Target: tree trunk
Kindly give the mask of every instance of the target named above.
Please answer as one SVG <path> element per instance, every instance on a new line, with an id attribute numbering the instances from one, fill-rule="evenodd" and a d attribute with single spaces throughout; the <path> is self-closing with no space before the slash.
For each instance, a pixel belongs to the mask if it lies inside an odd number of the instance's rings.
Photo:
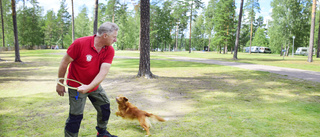
<path id="1" fill-rule="evenodd" d="M 4 27 L 3 14 L 2 4 L 2 0 L 0 0 L 1 16 L 2 28 L 2 36 L 3 42 L 2 40 L 3 46 L 4 48 L 5 46 L 5 40 Z"/>
<path id="2" fill-rule="evenodd" d="M 316 0 L 313 0 L 312 11 L 311 25 L 310 34 L 309 46 L 308 57 L 308 62 L 313 62 L 313 52 L 314 36 L 315 23 L 316 7 Z"/>
<path id="3" fill-rule="evenodd" d="M 211 40 L 211 30 L 210 32 L 209 36 L 208 40 L 209 38 L 208 48 L 208 52 L 210 52 L 210 48 Z"/>
<path id="4" fill-rule="evenodd" d="M 251 54 L 251 45 L 252 47 L 251 43 L 252 45 L 252 40 L 253 28 L 252 29 L 253 26 L 253 22 L 251 18 L 251 26 L 250 37 L 250 41 L 249 54 Z"/>
<path id="5" fill-rule="evenodd" d="M 320 17 L 319 20 L 319 24 L 318 37 L 318 45 L 317 52 L 316 55 L 317 53 L 317 58 L 319 58 L 320 56 Z M 319 13 L 319 15 L 320 15 L 320 14 Z"/>
<path id="6" fill-rule="evenodd" d="M 141 35 L 140 33 L 141 38 L 140 42 L 141 47 L 140 48 L 140 56 L 139 71 L 137 77 L 144 77 L 149 79 L 151 78 L 155 78 L 156 76 L 152 74 L 152 73 L 150 70 L 150 0 L 141 0 L 141 8 L 140 17 L 141 15 L 140 21 Z"/>
<path id="7" fill-rule="evenodd" d="M 192 49 L 191 44 L 191 28 L 192 24 L 191 26 L 192 22 L 192 16 L 193 4 L 193 0 L 192 0 L 191 7 L 190 21 L 190 28 L 189 41 L 189 53 L 191 53 L 191 47 Z"/>
<path id="8" fill-rule="evenodd" d="M 171 50 L 171 42 L 169 42 L 169 53 Z M 171 35 L 171 31 L 172 31 L 170 28 L 170 33 Z"/>
<path id="9" fill-rule="evenodd" d="M 75 39 L 74 30 L 74 11 L 73 0 L 71 0 L 72 12 L 72 43 Z"/>
<path id="10" fill-rule="evenodd" d="M 289 56 L 290 44 L 290 42 L 288 42 L 288 47 L 286 49 L 286 56 Z"/>
<path id="11" fill-rule="evenodd" d="M 93 26 L 94 24 L 93 28 L 94 26 L 93 30 L 93 34 L 94 36 L 97 32 L 97 25 L 98 21 L 97 23 L 98 17 L 98 0 L 95 0 L 95 11 L 94 22 Z"/>
<path id="12" fill-rule="evenodd" d="M 173 51 L 177 51 L 178 47 L 177 45 L 179 44 L 177 44 L 178 38 L 177 40 L 178 36 L 178 32 L 179 28 L 178 30 L 179 27 L 177 22 L 176 36 L 176 41 L 175 50 Z"/>
<path id="13" fill-rule="evenodd" d="M 226 43 L 224 51 L 226 55 L 228 52 L 228 39 L 226 39 Z M 227 38 L 229 35 L 229 24 L 227 27 Z"/>
<path id="14" fill-rule="evenodd" d="M 239 39 L 241 27 L 242 16 L 243 4 L 243 0 L 241 0 L 240 9 L 239 17 L 238 22 L 238 24 L 236 36 L 235 46 L 234 50 L 235 50 L 234 52 L 233 59 L 237 60 L 238 59 L 237 56 L 239 44 Z"/>
<path id="15" fill-rule="evenodd" d="M 19 47 L 18 35 L 17 28 L 16 13 L 15 0 L 11 0 L 12 12 L 13 23 L 14 33 L 15 49 L 15 62 L 22 62 L 20 58 Z"/>
<path id="16" fill-rule="evenodd" d="M 113 5 L 114 3 L 113 8 L 112 19 L 112 23 L 114 23 L 115 11 L 115 5 L 116 1 L 114 0 L 114 1 Z"/>
<path id="17" fill-rule="evenodd" d="M 61 38 L 62 46 L 61 44 L 61 49 L 64 49 L 64 41 L 63 43 L 64 39 L 64 35 L 63 32 Z"/>

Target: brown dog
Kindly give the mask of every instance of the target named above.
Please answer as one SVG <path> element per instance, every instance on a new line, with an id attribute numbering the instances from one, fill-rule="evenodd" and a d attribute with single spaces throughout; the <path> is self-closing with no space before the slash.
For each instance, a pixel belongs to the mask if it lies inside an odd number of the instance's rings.
<path id="1" fill-rule="evenodd" d="M 147 112 L 139 109 L 135 106 L 129 102 L 128 103 L 128 98 L 125 97 L 121 95 L 119 95 L 116 99 L 116 100 L 118 104 L 118 112 L 115 113 L 117 114 L 115 115 L 120 116 L 125 119 L 129 119 L 133 120 L 137 119 L 142 127 L 146 130 L 148 136 L 149 135 L 150 135 L 149 129 L 151 126 L 150 121 L 149 123 L 148 117 L 150 117 L 162 122 L 163 122 L 166 120 L 158 116 Z"/>

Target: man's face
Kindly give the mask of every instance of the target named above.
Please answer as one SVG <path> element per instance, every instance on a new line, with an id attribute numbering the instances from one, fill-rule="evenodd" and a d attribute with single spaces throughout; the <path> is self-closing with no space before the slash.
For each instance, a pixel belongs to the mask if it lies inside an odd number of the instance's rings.
<path id="1" fill-rule="evenodd" d="M 113 43 L 117 41 L 117 37 L 118 33 L 119 32 L 115 31 L 109 35 L 105 34 L 104 39 L 105 37 L 106 43 L 107 46 L 111 46 Z"/>

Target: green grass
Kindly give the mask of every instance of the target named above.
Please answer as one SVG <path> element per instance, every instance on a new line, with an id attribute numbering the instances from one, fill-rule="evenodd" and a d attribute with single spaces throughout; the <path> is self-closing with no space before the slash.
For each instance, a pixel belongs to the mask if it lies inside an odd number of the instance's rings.
<path id="1" fill-rule="evenodd" d="M 112 114 L 109 121 L 108 130 L 113 134 L 123 137 L 142 137 L 146 133 L 139 126 L 138 122 L 126 121 L 114 115 L 117 107 L 114 97 L 121 94 L 129 97 L 130 101 L 140 108 L 171 119 L 163 123 L 152 123 L 151 135 L 155 137 L 179 137 L 238 136 L 320 136 L 320 100 L 320 83 L 300 80 L 291 80 L 279 75 L 266 72 L 248 70 L 226 66 L 213 65 L 197 63 L 171 61 L 170 56 L 182 56 L 233 61 L 231 53 L 226 55 L 213 53 L 171 53 L 151 52 L 151 59 L 166 59 L 164 60 L 151 60 L 151 71 L 160 78 L 151 80 L 135 78 L 139 65 L 139 59 L 127 59 L 115 58 L 109 74 L 102 84 L 106 91 L 111 101 Z M 22 63 L 14 63 L 14 52 L 0 52 L 0 57 L 9 62 L 0 62 L 0 136 L 8 137 L 15 136 L 33 136 L 50 137 L 63 136 L 63 129 L 68 113 L 68 99 L 57 95 L 55 89 L 58 66 L 65 50 L 35 50 L 31 51 L 21 50 L 21 57 Z M 251 55 L 241 53 L 238 57 L 241 62 L 274 65 L 281 64 L 285 67 L 301 66 L 301 63 L 306 62 L 306 57 L 283 58 L 276 55 L 255 54 Z M 88 99 L 80 131 L 79 136 L 95 136 L 96 112 Z M 139 57 L 139 53 L 132 51 L 116 51 L 116 56 L 122 56 Z M 306 63 L 306 69 L 311 70 L 319 64 L 319 60 L 315 58 L 314 63 Z"/>
<path id="2" fill-rule="evenodd" d="M 247 63 L 254 64 L 266 65 L 282 67 L 293 68 L 307 70 L 315 71 L 320 72 L 320 58 L 316 58 L 316 56 L 313 56 L 313 62 L 307 62 L 308 57 L 306 56 L 302 56 L 294 55 L 294 57 L 290 56 L 285 56 L 284 58 L 278 54 L 274 54 L 252 53 L 253 54 L 245 53 L 241 53 L 243 52 L 238 53 L 238 60 L 233 60 L 233 54 L 227 53 L 229 54 L 220 54 L 216 52 L 194 52 L 190 53 L 186 52 L 151 52 L 151 58 L 154 59 L 170 59 L 170 57 L 183 57 L 200 58 L 217 60 L 233 62 Z M 139 52 L 137 51 L 121 51 L 120 53 L 116 53 L 117 56 L 130 56 L 139 57 Z"/>

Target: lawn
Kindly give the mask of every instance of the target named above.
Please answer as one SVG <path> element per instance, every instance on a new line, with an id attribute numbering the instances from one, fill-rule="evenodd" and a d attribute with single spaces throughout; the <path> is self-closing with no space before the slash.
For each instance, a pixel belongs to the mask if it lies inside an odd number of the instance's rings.
<path id="1" fill-rule="evenodd" d="M 109 74 L 102 83 L 111 101 L 112 114 L 109 121 L 108 130 L 119 137 L 143 137 L 145 133 L 136 121 L 127 121 L 115 116 L 117 109 L 115 97 L 120 94 L 127 96 L 130 102 L 142 109 L 168 119 L 166 122 L 152 122 L 151 134 L 155 137 L 182 137 L 237 136 L 320 136 L 320 98 L 319 83 L 301 80 L 286 79 L 286 77 L 266 72 L 248 70 L 226 66 L 172 61 L 171 56 L 183 56 L 233 61 L 231 54 L 223 54 L 196 52 L 190 54 L 186 52 L 177 52 L 171 53 L 151 52 L 151 72 L 160 77 L 156 79 L 135 78 L 138 72 L 139 59 L 133 58 L 115 58 Z M 63 136 L 64 123 L 68 115 L 68 98 L 58 96 L 55 90 L 58 66 L 66 50 L 21 50 L 21 57 L 22 63 L 14 63 L 14 52 L 0 52 L 1 59 L 8 60 L 0 62 L 0 136 L 8 137 L 15 136 L 29 136 L 52 137 Z M 285 57 L 284 61 L 279 55 L 249 54 L 240 53 L 238 57 L 240 62 L 271 65 L 286 67 L 297 67 L 301 69 L 312 70 L 319 67 L 320 60 L 315 58 L 313 63 L 307 63 L 305 56 Z M 96 136 L 96 112 L 88 99 L 79 135 L 91 137 Z M 116 51 L 116 56 L 139 57 L 139 52 L 133 51 Z"/>

